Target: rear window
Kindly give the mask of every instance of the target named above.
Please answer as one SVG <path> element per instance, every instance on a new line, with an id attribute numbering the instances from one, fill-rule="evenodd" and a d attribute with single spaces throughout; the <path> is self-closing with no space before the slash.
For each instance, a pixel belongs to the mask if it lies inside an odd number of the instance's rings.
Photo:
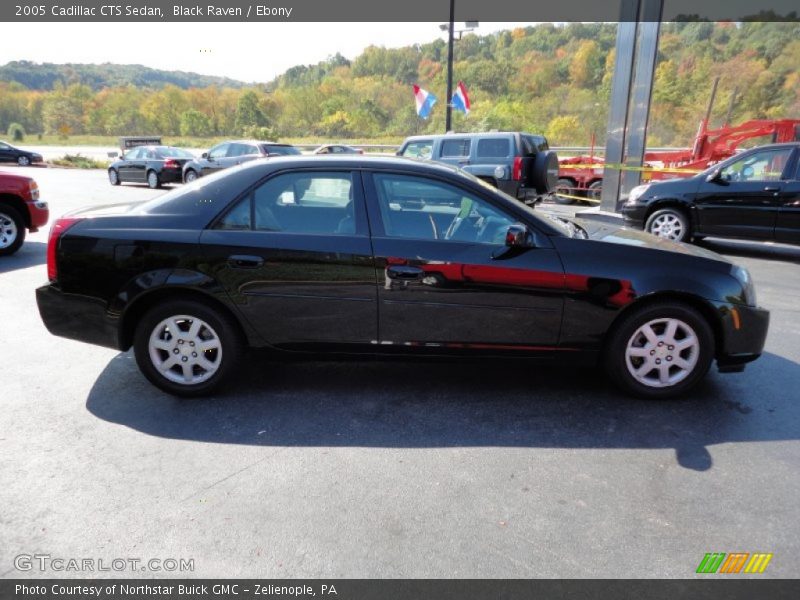
<path id="1" fill-rule="evenodd" d="M 261 149 L 269 155 L 279 155 L 283 156 L 296 155 L 300 155 L 301 153 L 298 149 L 293 146 L 285 145 L 281 146 L 275 145 L 264 145 Z"/>
<path id="2" fill-rule="evenodd" d="M 442 142 L 441 157 L 464 157 L 469 156 L 470 150 L 470 139 L 447 139 Z"/>
<path id="3" fill-rule="evenodd" d="M 160 158 L 166 158 L 170 157 L 175 158 L 185 158 L 190 159 L 194 158 L 194 155 L 187 151 L 179 148 L 171 147 L 167 147 L 160 149 L 158 154 Z"/>
<path id="4" fill-rule="evenodd" d="M 498 139 L 482 139 L 478 140 L 477 153 L 477 158 L 505 158 L 509 156 L 510 152 L 510 141 L 506 138 L 502 138 Z"/>
<path id="5" fill-rule="evenodd" d="M 549 149 L 547 140 L 542 136 L 522 135 L 521 138 L 523 148 L 521 149 L 525 155 L 530 155 L 545 151 Z"/>

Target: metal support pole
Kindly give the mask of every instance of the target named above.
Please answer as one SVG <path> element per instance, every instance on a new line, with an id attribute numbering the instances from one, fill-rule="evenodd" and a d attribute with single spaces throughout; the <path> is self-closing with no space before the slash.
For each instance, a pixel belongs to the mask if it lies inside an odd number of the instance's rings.
<path id="1" fill-rule="evenodd" d="M 632 95 L 632 101 L 627 135 L 626 166 L 639 168 L 643 166 L 646 143 L 646 132 L 648 123 L 657 55 L 657 51 L 663 5 L 663 0 L 642 0 L 640 7 L 640 17 L 642 22 L 638 23 L 638 46 L 636 51 Z M 621 200 L 625 198 L 633 188 L 641 183 L 641 171 L 631 170 L 622 172 L 620 190 L 616 210 L 621 209 Z"/>
<path id="2" fill-rule="evenodd" d="M 628 120 L 628 110 L 634 58 L 638 15 L 639 11 L 639 0 L 622 0 L 616 43 L 614 74 L 613 72 L 609 115 L 606 140 L 605 161 L 606 165 L 618 165 L 622 163 L 625 139 L 625 130 Z M 604 171 L 600 210 L 611 212 L 615 211 L 619 194 L 621 181 L 619 169 L 605 167 Z"/>
<path id="3" fill-rule="evenodd" d="M 448 47 L 447 70 L 447 78 L 446 107 L 446 115 L 445 132 L 451 131 L 452 111 L 451 100 L 453 92 L 453 69 L 454 41 L 455 23 L 454 18 L 455 0 L 450 0 L 450 15 L 449 24 Z"/>
<path id="4" fill-rule="evenodd" d="M 613 166 L 604 170 L 601 210 L 618 211 L 621 201 L 640 180 L 640 171 L 621 171 L 618 165 L 642 167 L 646 140 L 646 133 L 657 53 L 658 39 L 663 9 L 663 0 L 622 0 L 620 19 L 617 36 L 615 69 L 612 81 L 611 104 L 607 134 L 605 163 Z"/>

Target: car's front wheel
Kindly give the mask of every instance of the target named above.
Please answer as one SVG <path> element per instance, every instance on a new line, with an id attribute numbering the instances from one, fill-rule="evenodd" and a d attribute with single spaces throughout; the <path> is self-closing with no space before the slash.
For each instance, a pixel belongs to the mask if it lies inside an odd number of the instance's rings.
<path id="1" fill-rule="evenodd" d="M 147 174 L 147 181 L 148 185 L 151 189 L 155 189 L 159 187 L 160 183 L 158 175 L 154 170 L 150 170 Z"/>
<path id="2" fill-rule="evenodd" d="M 689 220 L 686 214 L 682 210 L 675 208 L 664 208 L 653 212 L 647 220 L 645 226 L 646 231 L 658 237 L 680 242 L 691 240 L 691 233 Z"/>
<path id="3" fill-rule="evenodd" d="M 134 350 L 138 366 L 147 379 L 157 387 L 174 395 L 188 397 L 209 394 L 241 363 L 243 345 L 238 328 L 229 316 L 204 303 L 192 300 L 175 300 L 160 304 L 146 313 L 139 322 L 134 335 Z"/>
<path id="4" fill-rule="evenodd" d="M 117 170 L 112 168 L 108 170 L 108 176 L 110 184 L 114 186 L 120 185 L 120 180 L 119 175 Z"/>
<path id="5" fill-rule="evenodd" d="M 659 399 L 683 394 L 699 383 L 710 367 L 714 354 L 714 339 L 711 327 L 701 314 L 690 306 L 679 302 L 665 301 L 640 308 L 624 318 L 611 332 L 605 348 L 605 366 L 610 378 L 625 391 L 644 398 Z"/>
<path id="6" fill-rule="evenodd" d="M 29 157 L 23 155 L 17 158 L 17 162 L 19 166 L 29 166 L 31 162 Z"/>
<path id="7" fill-rule="evenodd" d="M 0 256 L 13 254 L 20 248 L 24 241 L 26 232 L 24 220 L 17 210 L 9 206 L 0 206 Z"/>

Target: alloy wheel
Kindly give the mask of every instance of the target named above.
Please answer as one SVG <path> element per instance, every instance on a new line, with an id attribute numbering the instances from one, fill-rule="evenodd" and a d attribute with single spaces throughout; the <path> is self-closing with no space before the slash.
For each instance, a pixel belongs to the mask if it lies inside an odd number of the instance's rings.
<path id="1" fill-rule="evenodd" d="M 0 212 L 0 249 L 9 248 L 16 240 L 19 234 L 15 221 L 7 214 Z"/>
<path id="2" fill-rule="evenodd" d="M 676 385 L 691 375 L 698 363 L 700 352 L 700 343 L 697 333 L 684 321 L 674 318 L 661 318 L 649 321 L 637 329 L 628 341 L 625 352 L 625 364 L 632 377 L 641 384 L 653 388 L 666 388 Z"/>
<path id="3" fill-rule="evenodd" d="M 148 352 L 153 365 L 163 377 L 177 384 L 190 385 L 201 383 L 213 377 L 219 369 L 222 362 L 222 345 L 219 335 L 210 325 L 201 319 L 188 315 L 176 315 L 160 321 L 152 331 L 148 343 Z"/>

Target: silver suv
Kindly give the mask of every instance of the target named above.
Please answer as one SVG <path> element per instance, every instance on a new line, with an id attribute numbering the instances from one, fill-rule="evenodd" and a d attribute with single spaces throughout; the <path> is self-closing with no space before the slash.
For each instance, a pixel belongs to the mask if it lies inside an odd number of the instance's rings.
<path id="1" fill-rule="evenodd" d="M 558 158 L 554 151 L 549 150 L 548 142 L 544 136 L 520 132 L 488 132 L 484 133 L 451 133 L 440 135 L 425 135 L 408 137 L 397 152 L 398 156 L 428 159 L 454 165 L 486 181 L 510 195 L 526 202 L 537 201 L 552 192 L 558 179 Z"/>

